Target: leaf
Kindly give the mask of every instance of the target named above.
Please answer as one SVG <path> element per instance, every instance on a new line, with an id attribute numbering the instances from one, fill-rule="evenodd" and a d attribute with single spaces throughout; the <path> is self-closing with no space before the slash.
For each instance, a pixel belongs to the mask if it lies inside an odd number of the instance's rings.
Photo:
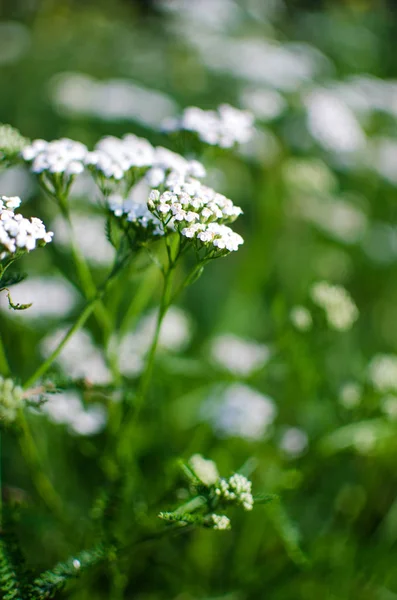
<path id="1" fill-rule="evenodd" d="M 283 542 L 286 551 L 291 560 L 296 564 L 302 567 L 305 567 L 309 566 L 309 561 L 307 557 L 300 548 L 300 533 L 296 525 L 292 522 L 278 498 L 274 498 L 273 502 L 266 504 L 266 511 L 280 537 Z"/>
<path id="2" fill-rule="evenodd" d="M 0 291 L 6 288 L 19 283 L 26 279 L 27 275 L 26 273 L 7 273 L 3 275 L 3 276 L 0 280 Z"/>

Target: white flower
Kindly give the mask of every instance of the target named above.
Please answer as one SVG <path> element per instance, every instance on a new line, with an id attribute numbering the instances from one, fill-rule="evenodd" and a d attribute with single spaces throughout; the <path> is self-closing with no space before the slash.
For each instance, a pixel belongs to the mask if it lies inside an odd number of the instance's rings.
<path id="1" fill-rule="evenodd" d="M 31 145 L 27 146 L 22 150 L 21 155 L 26 162 L 31 163 L 31 168 L 32 172 L 37 174 L 46 173 L 51 175 L 58 174 L 63 174 L 71 177 L 82 172 L 84 168 L 84 163 L 88 151 L 85 145 L 67 138 L 47 142 L 43 140 L 34 140 Z"/>
<path id="2" fill-rule="evenodd" d="M 383 412 L 389 419 L 394 421 L 397 420 L 397 396 L 389 394 L 382 399 L 381 406 Z"/>
<path id="3" fill-rule="evenodd" d="M 294 427 L 286 429 L 283 433 L 279 443 L 280 448 L 285 454 L 291 458 L 299 457 L 306 449 L 308 444 L 308 437 L 305 431 L 301 429 Z"/>
<path id="4" fill-rule="evenodd" d="M 229 148 L 237 144 L 241 144 L 247 142 L 251 138 L 253 130 L 253 115 L 247 111 L 243 111 L 226 104 L 221 104 L 216 111 L 206 111 L 196 107 L 190 107 L 186 108 L 179 119 L 169 119 L 164 123 L 163 128 L 167 131 L 177 131 L 181 130 L 190 131 L 196 133 L 201 141 L 211 145 L 216 145 L 225 148 Z"/>
<path id="5" fill-rule="evenodd" d="M 25 218 L 20 214 L 15 214 L 14 210 L 19 207 L 21 200 L 17 197 L 12 197 L 0 196 L 0 261 L 9 256 L 15 254 L 19 251 L 28 251 L 32 250 L 37 246 L 41 246 L 52 241 L 53 232 L 47 232 L 43 223 L 40 219 L 34 217 L 29 220 Z"/>
<path id="6" fill-rule="evenodd" d="M 388 354 L 379 354 L 372 359 L 369 365 L 369 377 L 374 387 L 378 392 L 383 393 L 390 391 L 397 391 L 397 355 Z"/>
<path id="7" fill-rule="evenodd" d="M 341 405 L 348 409 L 352 409 L 359 405 L 361 401 L 362 391 L 362 386 L 356 382 L 352 381 L 344 384 L 341 388 L 339 392 L 339 401 Z"/>
<path id="8" fill-rule="evenodd" d="M 84 378 L 91 382 L 99 384 L 107 384 L 112 381 L 111 374 L 108 368 L 101 352 L 95 345 L 89 332 L 85 330 L 80 330 L 74 334 L 72 338 L 68 341 L 57 358 L 56 362 L 68 376 L 74 379 L 79 379 Z M 41 343 L 41 350 L 44 357 L 49 356 L 63 338 L 68 328 L 60 328 L 48 335 Z"/>
<path id="9" fill-rule="evenodd" d="M 250 387 L 239 383 L 235 383 L 228 386 L 222 391 L 218 392 L 217 387 L 202 407 L 202 417 L 210 422 L 220 436 L 236 436 L 252 440 L 260 440 L 266 435 L 276 416 L 277 410 L 273 400 Z"/>
<path id="10" fill-rule="evenodd" d="M 248 511 L 252 510 L 254 502 L 251 490 L 252 488 L 252 483 L 247 478 L 240 474 L 235 474 L 228 479 L 220 479 L 215 489 L 215 493 L 219 499 L 225 502 L 240 505 L 246 510 Z"/>
<path id="11" fill-rule="evenodd" d="M 78 393 L 73 391 L 69 391 L 51 395 L 48 399 L 46 403 L 42 405 L 41 410 L 53 422 L 57 424 L 63 424 L 67 426 L 70 432 L 79 435 L 94 435 L 103 430 L 107 420 L 107 416 L 105 406 L 98 404 L 92 404 L 85 408 Z"/>
<path id="12" fill-rule="evenodd" d="M 213 525 L 213 529 L 216 530 L 227 530 L 231 528 L 231 525 L 230 520 L 227 516 L 223 515 L 212 514 L 211 517 Z"/>
<path id="13" fill-rule="evenodd" d="M 232 373 L 241 376 L 248 376 L 255 371 L 263 367 L 269 358 L 270 354 L 268 347 L 251 340 L 246 340 L 232 334 L 223 334 L 214 338 L 211 345 L 211 357 L 217 364 L 225 368 Z"/>
<path id="14" fill-rule="evenodd" d="M 215 462 L 211 460 L 205 459 L 201 454 L 194 454 L 189 460 L 189 464 L 195 474 L 201 482 L 207 486 L 213 485 L 218 481 L 219 477 L 219 473 Z"/>
<path id="15" fill-rule="evenodd" d="M 290 317 L 291 321 L 296 329 L 304 332 L 310 330 L 312 326 L 312 317 L 310 312 L 305 306 L 297 306 L 293 307 L 290 313 Z"/>
<path id="16" fill-rule="evenodd" d="M 0 422 L 11 423 L 17 418 L 18 412 L 23 407 L 23 389 L 19 386 L 11 379 L 0 376 Z"/>
<path id="17" fill-rule="evenodd" d="M 314 284 L 311 289 L 311 295 L 313 302 L 325 310 L 328 323 L 332 328 L 341 331 L 345 331 L 351 328 L 358 317 L 358 310 L 356 306 L 348 293 L 343 287 L 330 284 L 326 282 L 319 282 Z"/>

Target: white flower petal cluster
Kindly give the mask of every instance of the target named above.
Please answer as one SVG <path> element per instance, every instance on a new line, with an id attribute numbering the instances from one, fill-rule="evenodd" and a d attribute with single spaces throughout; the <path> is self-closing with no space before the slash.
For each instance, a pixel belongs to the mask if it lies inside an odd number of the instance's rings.
<path id="1" fill-rule="evenodd" d="M 349 409 L 353 409 L 357 407 L 360 403 L 362 398 L 362 386 L 357 382 L 353 381 L 349 381 L 342 385 L 339 391 L 339 402 L 344 408 Z"/>
<path id="2" fill-rule="evenodd" d="M 53 232 L 47 232 L 43 223 L 40 219 L 33 217 L 30 220 L 25 218 L 20 214 L 15 214 L 15 210 L 20 206 L 21 202 L 20 198 L 1 196 L 0 199 L 0 261 L 11 255 L 15 254 L 19 251 L 31 251 L 37 246 L 41 246 L 52 241 Z"/>
<path id="3" fill-rule="evenodd" d="M 86 146 L 79 142 L 67 138 L 63 138 L 49 142 L 41 139 L 34 140 L 31 145 L 27 146 L 22 150 L 21 155 L 26 162 L 31 163 L 31 172 L 38 174 L 45 174 L 49 176 L 61 175 L 69 179 L 83 172 L 84 168 L 84 163 L 88 151 Z"/>
<path id="4" fill-rule="evenodd" d="M 295 427 L 290 427 L 285 430 L 282 435 L 279 444 L 280 449 L 290 458 L 296 458 L 300 456 L 304 453 L 307 448 L 308 444 L 308 437 L 305 431 L 299 428 Z"/>
<path id="5" fill-rule="evenodd" d="M 216 530 L 228 530 L 231 528 L 231 524 L 230 520 L 227 516 L 223 515 L 212 514 L 211 516 L 211 520 L 213 524 L 213 529 Z"/>
<path id="6" fill-rule="evenodd" d="M 77 435 L 83 435 L 88 436 L 97 434 L 103 429 L 107 421 L 107 414 L 104 406 L 97 403 L 84 407 L 79 394 L 72 391 L 51 395 L 47 401 L 42 407 L 41 410 L 53 423 L 66 425 L 69 431 Z"/>
<path id="7" fill-rule="evenodd" d="M 241 505 L 244 509 L 248 511 L 252 510 L 254 502 L 251 490 L 252 488 L 252 483 L 244 476 L 240 474 L 235 474 L 228 479 L 220 479 L 215 490 L 215 494 L 222 500 L 228 503 L 232 503 L 237 505 Z"/>
<path id="8" fill-rule="evenodd" d="M 210 350 L 212 359 L 220 366 L 232 373 L 239 376 L 246 377 L 264 366 L 270 357 L 270 351 L 268 347 L 255 341 L 243 339 L 232 334 L 224 334 L 218 336 L 213 339 Z"/>
<path id="9" fill-rule="evenodd" d="M 389 354 L 377 354 L 371 361 L 369 365 L 369 377 L 374 387 L 378 392 L 383 393 L 393 391 L 397 391 L 397 355 Z"/>
<path id="10" fill-rule="evenodd" d="M 194 240 L 199 247 L 205 246 L 216 251 L 236 251 L 243 242 L 243 238 L 224 224 L 234 221 L 242 212 L 241 208 L 234 205 L 231 200 L 209 188 L 196 179 L 191 177 L 184 179 L 174 172 L 168 176 L 165 185 L 167 190 L 161 193 L 157 188 L 151 191 L 148 201 L 148 208 L 162 224 L 164 231 L 167 227 L 178 230 L 184 237 Z"/>
<path id="11" fill-rule="evenodd" d="M 211 145 L 218 146 L 222 148 L 230 148 L 237 144 L 242 144 L 249 141 L 253 133 L 253 129 L 254 117 L 250 112 L 237 109 L 227 104 L 222 104 L 215 110 L 203 110 L 197 107 L 189 107 L 185 109 L 180 118 L 173 118 L 166 120 L 163 124 L 163 129 L 170 132 L 183 130 L 196 133 L 201 141 Z"/>
<path id="12" fill-rule="evenodd" d="M 23 389 L 19 386 L 11 379 L 0 376 L 0 422 L 12 423 L 16 419 L 18 411 L 23 406 Z"/>
<path id="13" fill-rule="evenodd" d="M 313 322 L 312 317 L 310 311 L 306 307 L 299 305 L 292 307 L 290 314 L 290 318 L 292 323 L 297 330 L 304 332 L 308 331 L 311 329 Z"/>
<path id="14" fill-rule="evenodd" d="M 357 307 L 348 293 L 345 288 L 322 281 L 314 284 L 311 289 L 311 295 L 313 302 L 325 310 L 327 321 L 330 327 L 339 331 L 345 331 L 351 328 L 358 317 L 358 311 Z"/>
<path id="15" fill-rule="evenodd" d="M 219 479 L 219 474 L 217 466 L 215 462 L 211 460 L 205 458 L 199 454 L 194 454 L 189 460 L 189 465 L 196 475 L 205 486 L 210 486 L 216 483 Z"/>
<path id="16" fill-rule="evenodd" d="M 127 134 L 122 139 L 112 136 L 107 136 L 101 139 L 96 145 L 93 152 L 86 153 L 85 164 L 93 169 L 93 171 L 101 175 L 107 179 L 113 179 L 117 181 L 123 179 L 131 169 L 147 169 L 153 164 L 154 152 L 154 148 L 146 139 L 138 137 L 132 134 Z"/>
<path id="17" fill-rule="evenodd" d="M 250 440 L 261 440 L 268 434 L 277 414 L 277 410 L 274 400 L 249 386 L 239 383 L 233 383 L 220 392 L 216 387 L 203 406 L 201 412 L 203 419 L 210 422 L 218 434 L 223 437 L 236 436 Z M 216 401 L 220 395 L 220 402 Z"/>

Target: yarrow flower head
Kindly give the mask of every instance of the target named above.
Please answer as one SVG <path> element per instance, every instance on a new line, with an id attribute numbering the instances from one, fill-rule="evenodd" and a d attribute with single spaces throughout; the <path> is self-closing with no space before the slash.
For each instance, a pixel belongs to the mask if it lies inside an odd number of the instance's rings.
<path id="1" fill-rule="evenodd" d="M 231 529 L 231 524 L 230 520 L 227 516 L 223 515 L 212 514 L 211 517 L 213 525 L 213 529 L 216 530 L 226 530 Z"/>
<path id="2" fill-rule="evenodd" d="M 252 488 L 252 483 L 247 478 L 240 474 L 235 474 L 228 479 L 220 479 L 215 489 L 215 493 L 221 501 L 230 504 L 230 503 L 242 506 L 245 510 L 249 511 L 252 510 L 254 502 L 251 490 Z"/>
<path id="3" fill-rule="evenodd" d="M 0 163 L 6 163 L 13 162 L 18 156 L 25 146 L 29 145 L 29 140 L 21 135 L 21 133 L 10 125 L 6 124 L 0 124 Z"/>
<path id="4" fill-rule="evenodd" d="M 0 376 L 0 422 L 9 424 L 16 420 L 18 411 L 23 405 L 23 389 L 19 386 L 10 378 L 4 378 Z"/>
<path id="5" fill-rule="evenodd" d="M 215 110 L 205 110 L 195 107 L 190 107 L 186 108 L 180 117 L 168 119 L 163 123 L 163 130 L 167 132 L 185 131 L 189 131 L 197 135 L 200 141 L 213 146 L 218 146 L 222 148 L 230 148 L 237 144 L 242 144 L 247 142 L 252 138 L 254 118 L 250 112 L 237 109 L 227 104 L 222 104 Z"/>
<path id="6" fill-rule="evenodd" d="M 311 295 L 313 302 L 325 310 L 327 320 L 329 325 L 334 329 L 341 331 L 345 331 L 351 328 L 358 317 L 358 311 L 357 307 L 348 293 L 343 287 L 330 284 L 324 281 L 316 283 L 311 287 Z"/>
<path id="7" fill-rule="evenodd" d="M 115 192 L 122 192 L 125 197 L 135 182 L 144 175 L 148 168 L 152 166 L 154 158 L 154 148 L 147 140 L 128 133 L 122 139 L 112 136 L 107 136 L 101 139 L 96 145 L 93 152 L 88 152 L 85 157 L 85 163 L 92 172 L 97 183 L 100 188 L 104 193 Z"/>
<path id="8" fill-rule="evenodd" d="M 29 220 L 25 218 L 20 214 L 15 214 L 15 210 L 20 206 L 21 200 L 17 197 L 12 197 L 0 196 L 0 260 L 15 257 L 21 253 L 30 251 L 38 246 L 42 246 L 52 241 L 53 232 L 47 232 L 43 223 L 40 219 L 34 217 Z"/>
<path id="9" fill-rule="evenodd" d="M 165 182 L 166 191 L 162 192 L 158 189 L 151 190 L 148 201 L 148 208 L 161 224 L 164 232 L 168 229 L 176 230 L 185 238 L 192 240 L 197 250 L 205 248 L 209 257 L 220 256 L 232 251 L 236 251 L 243 242 L 243 238 L 224 224 L 234 221 L 242 212 L 241 208 L 234 205 L 231 200 L 209 188 L 196 179 L 189 177 L 185 181 L 173 172 Z"/>
<path id="10" fill-rule="evenodd" d="M 216 463 L 212 460 L 206 459 L 200 454 L 196 454 L 191 457 L 189 461 L 189 465 L 199 480 L 206 486 L 210 486 L 216 483 L 219 479 L 219 474 Z"/>
<path id="11" fill-rule="evenodd" d="M 67 138 L 63 138 L 49 142 L 39 139 L 34 140 L 31 145 L 25 147 L 21 153 L 23 160 L 30 164 L 31 171 L 40 176 L 43 183 L 51 193 L 59 195 L 59 193 L 66 194 L 76 175 L 81 174 L 84 170 L 84 162 L 88 151 L 85 145 Z"/>

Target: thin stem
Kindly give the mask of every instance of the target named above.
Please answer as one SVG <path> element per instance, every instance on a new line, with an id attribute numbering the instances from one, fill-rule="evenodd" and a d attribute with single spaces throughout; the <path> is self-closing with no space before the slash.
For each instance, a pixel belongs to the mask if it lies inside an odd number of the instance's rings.
<path id="1" fill-rule="evenodd" d="M 0 336 L 0 374 L 6 377 L 10 375 L 11 374 L 11 370 L 8 361 L 3 341 L 1 335 Z"/>
<path id="2" fill-rule="evenodd" d="M 23 387 L 26 389 L 32 386 L 36 380 L 44 375 L 58 356 L 68 341 L 84 324 L 93 311 L 97 302 L 103 299 L 110 283 L 124 265 L 125 261 L 120 263 L 115 265 L 108 278 L 103 285 L 97 292 L 94 298 L 91 299 L 86 305 L 76 321 L 69 329 L 58 345 L 46 360 L 33 374 L 25 383 Z"/>

